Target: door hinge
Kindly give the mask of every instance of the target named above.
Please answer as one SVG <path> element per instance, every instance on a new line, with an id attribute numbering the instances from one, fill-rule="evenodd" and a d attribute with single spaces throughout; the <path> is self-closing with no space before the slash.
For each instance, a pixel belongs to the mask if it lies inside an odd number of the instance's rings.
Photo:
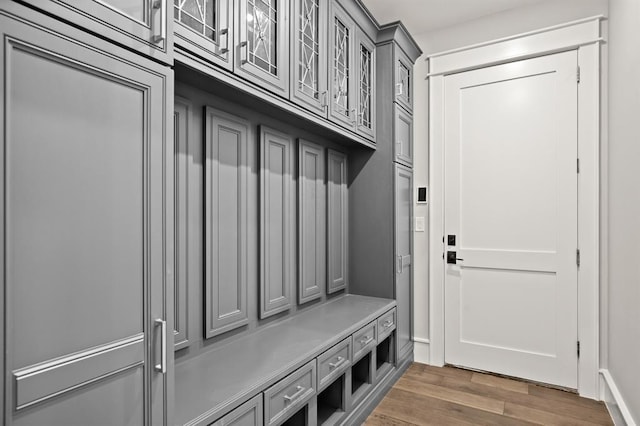
<path id="1" fill-rule="evenodd" d="M 580 251 L 578 248 L 576 251 L 576 263 L 579 268 L 581 263 L 580 256 Z"/>
<path id="2" fill-rule="evenodd" d="M 576 77 L 577 83 L 580 83 L 581 77 L 581 73 L 580 68 L 578 65 L 576 72 Z"/>
<path id="3" fill-rule="evenodd" d="M 580 341 L 577 341 L 577 356 L 579 359 L 580 355 Z"/>
<path id="4" fill-rule="evenodd" d="M 578 157 L 577 162 L 577 173 L 580 173 L 580 162 Z"/>

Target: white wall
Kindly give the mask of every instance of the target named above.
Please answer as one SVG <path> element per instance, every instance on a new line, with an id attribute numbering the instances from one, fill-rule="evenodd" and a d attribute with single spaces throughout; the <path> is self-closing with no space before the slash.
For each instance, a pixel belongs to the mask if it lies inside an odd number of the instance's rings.
<path id="1" fill-rule="evenodd" d="M 640 160 L 640 49 L 640 2 L 636 0 L 610 0 L 609 42 L 609 77 L 608 92 L 609 96 L 608 181 L 608 284 L 608 333 L 607 368 L 636 423 L 640 423 L 640 176 L 638 164 Z"/>
<path id="2" fill-rule="evenodd" d="M 524 7 L 507 11 L 431 32 L 412 35 L 425 53 L 418 60 L 414 69 L 414 139 L 415 143 L 414 176 L 416 186 L 428 185 L 428 82 L 424 79 L 427 73 L 427 65 L 424 59 L 429 54 L 514 35 L 587 17 L 598 15 L 608 15 L 608 0 L 550 0 Z M 414 334 L 416 342 L 415 356 L 417 361 L 429 362 L 426 342 L 429 338 L 428 303 L 428 233 L 415 233 L 414 239 L 415 261 L 414 322 Z M 416 205 L 414 213 L 416 217 L 424 217 L 428 224 L 428 206 Z M 628 3 L 638 3 L 638 0 L 627 0 Z M 435 234 L 432 238 L 442 238 Z"/>

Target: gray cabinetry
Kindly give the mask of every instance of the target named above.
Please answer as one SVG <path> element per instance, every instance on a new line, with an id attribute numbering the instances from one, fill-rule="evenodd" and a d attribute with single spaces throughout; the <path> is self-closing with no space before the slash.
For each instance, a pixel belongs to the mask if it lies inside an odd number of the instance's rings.
<path id="1" fill-rule="evenodd" d="M 394 48 L 393 68 L 394 76 L 395 101 L 410 113 L 413 113 L 413 63 L 397 44 Z"/>
<path id="2" fill-rule="evenodd" d="M 357 132 L 364 136 L 375 140 L 375 124 L 376 120 L 375 95 L 375 70 L 376 64 L 375 45 L 363 31 L 358 28 L 355 46 L 355 53 L 357 65 L 357 84 L 355 97 L 357 101 L 356 124 Z"/>
<path id="3" fill-rule="evenodd" d="M 259 394 L 239 407 L 212 424 L 209 426 L 263 426 L 264 423 L 263 418 L 263 395 Z"/>
<path id="4" fill-rule="evenodd" d="M 325 287 L 326 275 L 326 207 L 325 184 L 325 157 L 324 148 L 307 141 L 299 140 L 298 147 L 298 300 L 301 304 L 320 298 Z"/>
<path id="5" fill-rule="evenodd" d="M 174 299 L 174 346 L 176 350 L 186 347 L 190 344 L 189 337 L 188 306 L 188 283 L 190 272 L 188 266 L 188 249 L 189 198 L 188 159 L 188 139 L 190 133 L 192 106 L 188 100 L 176 97 L 174 107 L 174 128 L 175 172 L 174 202 L 175 208 L 175 276 Z"/>
<path id="6" fill-rule="evenodd" d="M 261 230 L 260 253 L 260 317 L 265 318 L 290 308 L 292 299 L 291 295 L 293 279 L 295 275 L 295 265 L 293 258 L 295 243 L 295 215 L 293 189 L 293 142 L 291 137 L 269 128 L 262 126 L 260 130 L 260 210 Z"/>
<path id="7" fill-rule="evenodd" d="M 289 24 L 288 20 L 289 8 L 289 2 L 284 0 L 237 0 L 235 23 L 236 33 L 235 72 L 239 75 L 284 97 L 288 97 L 289 91 Z"/>
<path id="8" fill-rule="evenodd" d="M 328 153 L 327 178 L 327 210 L 328 214 L 327 268 L 328 273 L 327 282 L 327 293 L 333 293 L 346 288 L 348 281 L 348 208 L 347 173 L 347 155 L 330 149 Z"/>
<path id="9" fill-rule="evenodd" d="M 92 32 L 108 38 L 120 44 L 136 50 L 141 53 L 167 63 L 172 63 L 173 37 L 172 20 L 167 18 L 170 6 L 170 0 L 50 0 L 46 1 L 36 0 L 28 0 L 36 7 L 63 18 Z"/>
<path id="10" fill-rule="evenodd" d="M 356 27 L 354 21 L 342 8 L 336 1 L 330 2 L 329 39 L 329 117 L 333 120 L 350 129 L 355 130 L 356 124 L 357 103 L 354 98 L 356 79 L 357 77 L 354 72 L 354 46 L 356 35 Z"/>
<path id="11" fill-rule="evenodd" d="M 220 111 L 207 107 L 205 111 L 205 254 L 205 336 L 211 337 L 248 323 L 247 300 L 248 251 L 247 244 L 248 212 L 248 182 L 249 176 L 248 149 L 250 126 L 248 122 Z"/>
<path id="12" fill-rule="evenodd" d="M 205 59 L 228 70 L 232 70 L 233 66 L 234 45 L 233 16 L 233 0 L 175 0 L 173 8 L 175 43 L 181 47 L 188 50 Z"/>
<path id="13" fill-rule="evenodd" d="M 265 408 L 264 412 L 265 422 L 268 426 L 278 425 L 294 414 L 312 398 L 316 395 L 317 384 L 316 377 L 316 362 L 315 359 L 310 362 L 268 389 L 264 392 Z M 308 413 L 308 417 L 315 418 L 315 413 Z"/>
<path id="14" fill-rule="evenodd" d="M 401 107 L 396 104 L 393 106 L 394 114 L 393 124 L 394 132 L 393 142 L 395 161 L 405 165 L 411 167 L 413 158 L 413 117 Z"/>
<path id="15" fill-rule="evenodd" d="M 412 213 L 413 199 L 413 172 L 408 168 L 396 163 L 395 168 L 395 251 L 396 266 L 395 277 L 395 297 L 398 305 L 397 330 L 398 353 L 401 357 L 406 354 L 411 342 L 412 334 L 412 281 L 413 274 L 412 257 L 413 249 L 412 227 L 413 217 Z"/>
<path id="16" fill-rule="evenodd" d="M 291 40 L 292 52 L 290 97 L 296 103 L 323 116 L 326 116 L 327 96 L 327 74 L 328 70 L 327 55 L 327 31 L 328 1 L 316 0 L 291 0 L 292 10 L 291 22 L 292 26 Z"/>
<path id="17" fill-rule="evenodd" d="M 1 187 L 2 236 L 0 273 L 3 278 L 1 361 L 4 369 L 4 425 L 148 425 L 164 423 L 168 379 L 172 363 L 173 313 L 164 311 L 173 301 L 169 272 L 173 269 L 172 225 L 173 217 L 172 199 L 163 195 L 163 190 L 172 191 L 173 143 L 172 139 L 173 71 L 10 1 L 1 3 L 0 28 L 5 42 L 0 47 L 0 76 L 5 86 L 0 132 L 3 136 Z M 20 15 L 20 21 L 9 18 L 8 13 Z"/>

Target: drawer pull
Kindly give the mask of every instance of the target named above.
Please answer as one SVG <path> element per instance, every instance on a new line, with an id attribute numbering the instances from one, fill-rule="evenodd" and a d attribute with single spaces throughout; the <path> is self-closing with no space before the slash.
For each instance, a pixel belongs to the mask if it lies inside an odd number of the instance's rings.
<path id="1" fill-rule="evenodd" d="M 373 337 L 366 336 L 362 339 L 361 339 L 359 343 L 360 343 L 361 347 L 363 347 L 367 345 L 373 341 L 374 340 Z"/>
<path id="2" fill-rule="evenodd" d="M 342 365 L 346 360 L 344 357 L 338 356 L 336 362 L 334 363 L 329 363 L 330 368 L 333 369 L 334 369 Z"/>
<path id="3" fill-rule="evenodd" d="M 290 403 L 301 396 L 306 390 L 307 389 L 302 386 L 297 386 L 296 388 L 296 392 L 292 395 L 291 396 L 287 395 L 284 396 L 285 403 Z"/>
<path id="4" fill-rule="evenodd" d="M 393 324 L 393 320 L 388 320 L 383 323 L 383 326 L 385 329 L 391 327 Z"/>

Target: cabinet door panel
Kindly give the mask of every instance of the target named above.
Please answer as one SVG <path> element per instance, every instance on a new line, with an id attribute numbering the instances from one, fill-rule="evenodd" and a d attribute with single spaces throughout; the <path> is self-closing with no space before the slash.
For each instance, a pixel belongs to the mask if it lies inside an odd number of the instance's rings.
<path id="1" fill-rule="evenodd" d="M 294 102 L 321 115 L 326 116 L 327 88 L 327 37 L 326 30 L 327 26 L 328 2 L 317 0 L 292 0 L 292 12 L 293 32 L 291 41 L 293 48 L 293 60 L 291 68 L 291 97 Z"/>
<path id="2" fill-rule="evenodd" d="M 171 7 L 170 0 L 54 0 L 48 1 L 28 0 L 34 6 L 81 26 L 87 29 L 163 62 L 173 64 L 171 54 L 173 49 L 172 20 L 167 17 L 170 13 L 167 9 Z"/>
<path id="3" fill-rule="evenodd" d="M 375 44 L 359 29 L 356 47 L 358 77 L 357 84 L 358 82 L 356 98 L 358 103 L 357 114 L 357 131 L 364 136 L 374 140 L 375 137 L 375 119 L 376 115 L 375 106 L 375 70 L 376 66 L 375 57 Z"/>
<path id="4" fill-rule="evenodd" d="M 295 243 L 295 215 L 292 188 L 293 175 L 292 158 L 292 149 L 293 143 L 290 137 L 267 127 L 261 127 L 260 146 L 260 185 L 261 195 L 260 200 L 261 216 L 260 272 L 261 292 L 260 318 L 265 318 L 290 308 L 292 286 L 295 268 L 293 247 Z"/>
<path id="5" fill-rule="evenodd" d="M 301 304 L 320 298 L 326 277 L 326 240 L 325 227 L 326 219 L 324 175 L 325 171 L 324 148 L 309 142 L 299 139 L 298 184 L 298 257 L 299 264 L 298 273 L 298 299 Z"/>
<path id="6" fill-rule="evenodd" d="M 187 251 L 188 241 L 188 227 L 189 217 L 188 213 L 189 197 L 189 181 L 187 177 L 189 161 L 188 140 L 190 134 L 191 116 L 192 107 L 189 101 L 176 98 L 174 108 L 174 139 L 176 184 L 174 197 L 175 211 L 175 277 L 174 300 L 174 349 L 181 349 L 189 345 L 188 302 L 188 284 L 189 276 Z"/>
<path id="7" fill-rule="evenodd" d="M 166 112 L 172 103 L 172 72 L 139 57 L 138 65 L 113 58 L 112 53 L 125 53 L 112 46 L 109 55 L 57 34 L 55 28 L 70 29 L 58 22 L 36 15 L 54 29 L 48 32 L 0 15 L 0 27 L 7 42 L 0 47 L 3 63 L 0 76 L 5 81 L 4 142 L 1 176 L 4 248 L 2 270 L 6 295 L 4 306 L 8 406 L 5 421 L 20 424 L 102 424 L 110 418 L 115 423 L 162 423 L 165 379 L 153 366 L 161 363 L 160 338 L 172 341 L 172 334 L 162 336 L 163 327 L 156 327 L 155 319 L 173 321 L 165 317 L 165 270 L 171 270 L 173 252 L 163 223 L 172 220 L 162 192 L 171 168 L 165 163 L 166 137 L 171 134 Z M 139 392 L 125 402 L 121 397 L 135 389 Z M 69 401 L 83 402 L 82 409 L 69 407 Z"/>
<path id="8" fill-rule="evenodd" d="M 205 151 L 205 251 L 206 255 L 205 268 L 205 302 L 206 328 L 205 333 L 207 338 L 220 334 L 248 323 L 247 304 L 247 236 L 248 220 L 247 216 L 249 167 L 248 160 L 249 123 L 241 119 L 209 107 L 205 109 L 206 122 Z"/>
<path id="9" fill-rule="evenodd" d="M 328 154 L 327 192 L 328 230 L 327 258 L 328 266 L 328 280 L 327 293 L 332 293 L 346 288 L 348 283 L 348 204 L 347 181 L 347 155 L 329 149 Z"/>
<path id="10" fill-rule="evenodd" d="M 353 21 L 336 2 L 332 2 L 329 30 L 330 40 L 330 85 L 329 114 L 330 118 L 348 128 L 355 129 L 357 104 L 354 99 L 354 84 L 357 77 L 354 73 L 353 45 L 355 37 L 355 25 Z"/>
<path id="11" fill-rule="evenodd" d="M 245 78 L 282 96 L 288 97 L 289 91 L 289 45 L 288 10 L 289 2 L 284 0 L 239 0 L 238 13 L 235 20 L 238 31 L 236 42 L 237 47 L 235 72 Z"/>
<path id="12" fill-rule="evenodd" d="M 233 0 L 174 0 L 174 20 L 175 44 L 229 70 L 233 69 L 233 29 L 231 25 L 233 21 Z"/>
<path id="13" fill-rule="evenodd" d="M 395 91 L 395 98 L 396 102 L 406 109 L 411 114 L 413 110 L 413 64 L 403 51 L 396 45 L 394 48 L 394 69 Z"/>
<path id="14" fill-rule="evenodd" d="M 394 149 L 395 161 L 399 162 L 407 166 L 411 166 L 413 157 L 413 117 L 397 105 L 394 105 L 395 114 L 394 115 Z"/>
<path id="15" fill-rule="evenodd" d="M 411 341 L 412 335 L 412 279 L 413 275 L 412 256 L 412 235 L 413 175 L 410 169 L 396 164 L 395 177 L 395 264 L 396 270 L 395 295 L 397 302 L 397 330 L 398 354 L 402 357 Z"/>

